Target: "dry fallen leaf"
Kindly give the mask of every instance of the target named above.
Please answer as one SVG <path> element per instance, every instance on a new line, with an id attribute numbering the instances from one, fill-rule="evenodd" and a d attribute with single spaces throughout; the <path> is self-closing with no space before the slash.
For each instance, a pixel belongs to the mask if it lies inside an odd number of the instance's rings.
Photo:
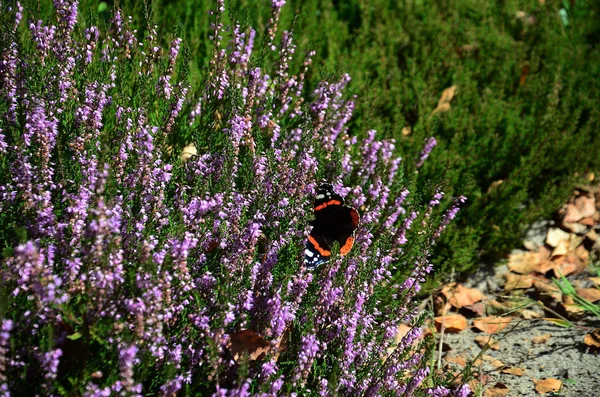
<path id="1" fill-rule="evenodd" d="M 510 306 L 495 299 L 492 300 L 487 302 L 488 314 L 500 314 L 505 313 L 511 310 Z"/>
<path id="2" fill-rule="evenodd" d="M 542 314 L 533 310 L 528 309 L 524 309 L 524 310 L 519 311 L 519 313 L 523 319 L 528 320 L 530 320 L 543 317 L 542 316 Z"/>
<path id="3" fill-rule="evenodd" d="M 532 339 L 532 343 L 537 344 L 544 344 L 550 339 L 551 335 L 552 334 L 545 334 L 540 336 L 534 337 Z"/>
<path id="4" fill-rule="evenodd" d="M 456 308 L 461 308 L 465 306 L 469 306 L 473 304 L 482 300 L 483 296 L 482 292 L 477 289 L 471 288 L 467 288 L 460 284 L 451 283 L 444 286 L 441 291 L 451 305 Z"/>
<path id="5" fill-rule="evenodd" d="M 441 316 L 447 313 L 453 307 L 447 301 L 445 297 L 444 296 L 440 294 L 436 294 L 433 298 L 434 309 L 434 313 L 438 316 Z"/>
<path id="6" fill-rule="evenodd" d="M 458 86 L 452 86 L 447 88 L 443 91 L 436 108 L 434 110 L 431 115 L 441 112 L 445 112 L 449 110 L 451 106 L 450 107 L 450 102 L 455 95 Z"/>
<path id="7" fill-rule="evenodd" d="M 558 311 L 563 313 L 567 318 L 572 319 L 578 319 L 584 316 L 585 314 L 585 310 L 580 306 L 576 304 L 566 303 L 562 303 L 558 305 Z"/>
<path id="8" fill-rule="evenodd" d="M 581 297 L 593 303 L 600 301 L 600 289 L 594 288 L 582 288 L 576 290 L 577 294 Z"/>
<path id="9" fill-rule="evenodd" d="M 523 376 L 525 372 L 524 369 L 515 367 L 509 367 L 511 368 L 506 368 L 501 371 L 501 372 L 505 374 L 509 374 L 517 376 Z"/>
<path id="10" fill-rule="evenodd" d="M 486 309 L 486 305 L 482 302 L 478 302 L 472 305 L 464 306 L 463 309 L 466 309 L 474 313 L 475 315 L 480 317 L 485 315 Z"/>
<path id="11" fill-rule="evenodd" d="M 577 222 L 578 220 L 592 216 L 596 210 L 596 200 L 592 197 L 584 196 L 580 196 L 575 199 L 575 202 L 571 204 L 567 204 L 567 211 L 564 218 L 565 222 Z"/>
<path id="12" fill-rule="evenodd" d="M 586 239 L 592 242 L 596 242 L 598 239 L 598 234 L 595 230 L 591 229 L 585 236 L 585 240 Z"/>
<path id="13" fill-rule="evenodd" d="M 457 314 L 452 313 L 445 316 L 440 316 L 435 318 L 435 326 L 437 331 L 440 332 L 443 326 L 446 333 L 459 333 L 468 327 L 467 320 L 463 315 Z"/>
<path id="14" fill-rule="evenodd" d="M 536 271 L 538 265 L 540 261 L 540 256 L 538 252 L 522 252 L 524 253 L 512 254 L 509 257 L 508 266 L 510 270 L 516 273 L 523 274 L 527 274 Z"/>
<path id="15" fill-rule="evenodd" d="M 575 253 L 570 253 L 564 256 L 556 258 L 552 262 L 552 269 L 556 278 L 572 274 L 576 275 L 581 273 L 587 268 L 588 264 L 588 257 L 589 253 L 584 249 L 585 253 L 578 248 Z"/>
<path id="16" fill-rule="evenodd" d="M 600 286 L 600 277 L 589 277 L 588 280 L 589 280 L 597 286 Z"/>
<path id="17" fill-rule="evenodd" d="M 585 233 L 587 231 L 588 227 L 583 223 L 584 221 L 583 219 L 575 223 L 571 223 L 563 221 L 561 222 L 561 226 L 566 229 L 572 233 L 579 234 Z M 593 219 L 591 218 L 583 218 L 586 219 Z"/>
<path id="18" fill-rule="evenodd" d="M 485 333 L 489 334 L 493 334 L 501 331 L 509 325 L 512 320 L 512 317 L 484 317 L 477 319 L 473 320 L 473 326 L 477 329 Z"/>
<path id="19" fill-rule="evenodd" d="M 505 385 L 501 383 L 496 383 L 496 384 L 485 390 L 483 394 L 483 397 L 503 397 L 507 395 L 510 391 L 510 389 Z"/>
<path id="20" fill-rule="evenodd" d="M 553 227 L 548 230 L 545 242 L 551 247 L 555 247 L 562 241 L 568 241 L 570 238 L 570 234 L 566 232 L 561 229 Z"/>
<path id="21" fill-rule="evenodd" d="M 589 347 L 596 349 L 600 349 L 600 327 L 592 332 L 587 334 L 584 338 L 584 344 L 588 346 Z"/>
<path id="22" fill-rule="evenodd" d="M 535 388 L 538 393 L 543 394 L 551 392 L 559 392 L 562 387 L 562 383 L 560 380 L 553 378 L 541 380 L 532 379 L 535 385 Z"/>
<path id="23" fill-rule="evenodd" d="M 552 258 L 565 255 L 569 252 L 570 246 L 570 242 L 567 240 L 563 240 L 558 243 L 558 244 L 554 249 L 552 252 L 551 257 Z"/>
<path id="24" fill-rule="evenodd" d="M 251 361 L 257 360 L 267 354 L 270 349 L 270 344 L 260 335 L 256 332 L 251 330 L 242 330 L 231 334 L 226 346 L 233 356 L 234 360 L 237 361 L 246 356 Z"/>
<path id="25" fill-rule="evenodd" d="M 488 355 L 484 355 L 483 354 L 482 359 L 490 364 L 494 369 L 498 369 L 503 367 L 506 365 L 501 361 L 499 360 L 494 357 Z"/>
<path id="26" fill-rule="evenodd" d="M 517 289 L 527 289 L 533 286 L 534 278 L 528 275 L 521 275 L 513 273 L 506 273 L 504 277 L 505 277 L 506 281 L 504 287 L 504 291 L 511 291 Z"/>
<path id="27" fill-rule="evenodd" d="M 562 301 L 562 293 L 557 285 L 544 278 L 536 278 L 533 284 L 537 294 L 538 298 L 545 301 L 550 300 L 554 302 L 558 302 Z"/>
<path id="28" fill-rule="evenodd" d="M 455 95 L 456 94 L 457 86 L 453 85 L 443 90 L 442 94 L 438 102 L 438 106 L 443 103 L 447 103 L 451 101 Z"/>
<path id="29" fill-rule="evenodd" d="M 450 356 L 446 356 L 443 361 L 447 364 L 451 363 L 452 364 L 458 365 L 459 367 L 464 368 L 465 367 L 467 363 L 466 359 L 462 356 L 458 355 L 454 355 Z"/>
<path id="30" fill-rule="evenodd" d="M 500 348 L 499 342 L 494 339 L 490 336 L 486 335 L 479 335 L 474 338 L 474 341 L 477 343 L 479 347 L 483 348 L 488 345 L 490 349 L 495 350 L 499 350 Z"/>
<path id="31" fill-rule="evenodd" d="M 180 158 L 184 163 L 188 160 L 193 156 L 197 155 L 197 150 L 194 144 L 192 143 L 184 148 L 180 156 Z"/>
<path id="32" fill-rule="evenodd" d="M 503 183 L 504 183 L 504 180 L 495 180 L 497 181 L 493 181 L 488 188 L 487 191 L 488 195 L 491 192 Z"/>

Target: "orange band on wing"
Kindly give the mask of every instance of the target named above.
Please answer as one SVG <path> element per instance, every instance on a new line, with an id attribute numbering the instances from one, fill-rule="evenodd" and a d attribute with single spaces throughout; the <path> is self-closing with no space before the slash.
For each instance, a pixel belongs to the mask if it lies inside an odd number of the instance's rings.
<path id="1" fill-rule="evenodd" d="M 342 205 L 341 201 L 337 200 L 331 200 L 329 201 L 324 203 L 314 208 L 314 211 L 317 211 L 322 209 L 330 205 Z"/>
<path id="2" fill-rule="evenodd" d="M 329 256 L 331 255 L 331 251 L 326 250 L 320 246 L 316 240 L 311 236 L 309 234 L 308 238 L 309 242 L 311 242 L 315 249 L 323 256 Z"/>
<path id="3" fill-rule="evenodd" d="M 350 236 L 351 237 L 348 237 L 345 243 L 340 249 L 340 254 L 343 256 L 345 256 L 351 249 L 353 245 L 354 241 L 354 237 Z"/>

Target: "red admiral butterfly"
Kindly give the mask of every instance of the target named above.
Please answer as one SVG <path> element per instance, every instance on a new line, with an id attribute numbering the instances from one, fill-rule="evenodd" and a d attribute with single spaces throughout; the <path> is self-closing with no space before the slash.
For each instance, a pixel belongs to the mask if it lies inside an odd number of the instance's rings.
<path id="1" fill-rule="evenodd" d="M 313 227 L 308 238 L 305 251 L 305 261 L 307 268 L 311 270 L 328 261 L 331 254 L 333 243 L 337 241 L 340 246 L 340 255 L 345 256 L 352 248 L 354 241 L 354 233 L 358 226 L 360 217 L 357 210 L 348 206 L 344 206 L 344 201 L 341 196 L 335 193 L 331 184 L 324 183 L 319 186 L 314 204 L 314 211 L 315 219 L 310 223 Z"/>

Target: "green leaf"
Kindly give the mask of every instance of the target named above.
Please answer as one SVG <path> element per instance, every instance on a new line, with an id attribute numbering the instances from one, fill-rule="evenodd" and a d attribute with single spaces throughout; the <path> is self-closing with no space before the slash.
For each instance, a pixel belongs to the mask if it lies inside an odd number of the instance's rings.
<path id="1" fill-rule="evenodd" d="M 82 336 L 83 335 L 79 332 L 74 332 L 76 333 L 67 336 L 68 339 L 73 340 L 77 340 L 81 338 Z"/>

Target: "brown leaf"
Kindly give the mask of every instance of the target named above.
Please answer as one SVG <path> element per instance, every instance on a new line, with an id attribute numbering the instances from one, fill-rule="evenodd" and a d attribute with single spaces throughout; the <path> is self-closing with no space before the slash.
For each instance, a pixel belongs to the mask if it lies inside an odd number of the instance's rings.
<path id="1" fill-rule="evenodd" d="M 478 345 L 479 347 L 483 348 L 486 346 L 493 350 L 499 350 L 500 348 L 499 342 L 494 339 L 490 336 L 486 335 L 479 335 L 474 338 L 474 340 Z"/>
<path id="2" fill-rule="evenodd" d="M 456 86 L 452 86 L 447 88 L 443 91 L 441 96 L 438 102 L 437 106 L 432 113 L 432 115 L 440 112 L 444 112 L 448 111 L 451 107 L 450 102 L 455 95 L 457 88 Z"/>
<path id="3" fill-rule="evenodd" d="M 570 234 L 556 227 L 548 228 L 547 236 L 545 241 L 547 245 L 554 248 L 562 241 L 568 241 L 570 238 Z"/>
<path id="4" fill-rule="evenodd" d="M 489 375 L 483 374 L 477 372 L 473 372 L 472 376 L 476 378 L 470 380 L 470 381 L 466 383 L 468 384 L 471 390 L 478 390 L 482 388 L 487 385 L 491 378 Z M 458 385 L 459 384 L 464 383 L 464 381 L 462 381 L 462 377 L 461 375 L 460 379 L 456 378 L 457 379 L 454 384 Z"/>
<path id="5" fill-rule="evenodd" d="M 242 330 L 231 334 L 226 346 L 233 356 L 233 357 L 236 362 L 246 356 L 248 360 L 253 361 L 263 357 L 270 351 L 270 344 L 260 335 L 256 332 L 251 330 Z"/>
<path id="6" fill-rule="evenodd" d="M 184 148 L 180 156 L 180 158 L 182 162 L 186 162 L 188 160 L 193 156 L 197 155 L 197 150 L 194 144 L 192 142 L 191 144 L 185 147 Z"/>
<path id="7" fill-rule="evenodd" d="M 576 290 L 577 294 L 581 297 L 593 303 L 600 301 L 600 289 L 594 288 L 582 288 Z"/>
<path id="8" fill-rule="evenodd" d="M 577 304 L 567 303 L 560 303 L 558 307 L 558 312 L 562 311 L 565 315 L 567 317 L 571 319 L 577 319 L 581 318 L 585 314 L 585 310 L 578 305 Z"/>
<path id="9" fill-rule="evenodd" d="M 562 293 L 560 290 L 560 288 L 553 283 L 546 279 L 542 278 L 537 278 L 533 284 L 539 298 L 543 300 L 551 300 L 555 302 L 559 302 L 562 301 Z"/>
<path id="10" fill-rule="evenodd" d="M 520 314 L 523 319 L 528 320 L 539 318 L 543 317 L 542 316 L 542 314 L 537 312 L 533 310 L 528 309 L 524 309 L 524 310 L 519 311 Z"/>
<path id="11" fill-rule="evenodd" d="M 589 172 L 586 176 L 586 178 L 588 181 L 593 182 L 595 180 L 595 176 L 594 172 Z"/>
<path id="12" fill-rule="evenodd" d="M 588 280 L 589 280 L 597 286 L 600 286 L 600 277 L 589 277 Z"/>
<path id="13" fill-rule="evenodd" d="M 585 195 L 581 195 L 573 200 L 571 203 L 567 204 L 564 217 L 564 222 L 572 223 L 577 222 L 584 218 L 592 217 L 596 210 L 595 205 L 595 201 L 594 197 L 589 197 Z"/>
<path id="14" fill-rule="evenodd" d="M 565 255 L 569 252 L 570 246 L 570 242 L 567 240 L 563 240 L 558 243 L 558 244 L 554 249 L 552 252 L 551 257 L 552 258 Z"/>
<path id="15" fill-rule="evenodd" d="M 506 368 L 501 371 L 502 373 L 509 374 L 517 376 L 523 376 L 525 372 L 524 369 L 515 367 L 509 367 L 511 368 Z"/>
<path id="16" fill-rule="evenodd" d="M 598 233 L 593 229 L 591 229 L 585 236 L 586 239 L 591 242 L 596 242 L 598 239 Z"/>
<path id="17" fill-rule="evenodd" d="M 504 291 L 511 291 L 517 289 L 527 289 L 532 287 L 534 279 L 528 275 L 521 275 L 513 273 L 506 273 L 504 277 L 505 277 L 506 281 L 504 287 Z"/>
<path id="18" fill-rule="evenodd" d="M 549 249 L 545 246 L 541 246 L 538 250 L 540 261 L 544 261 L 550 259 L 551 254 L 551 250 Z"/>
<path id="19" fill-rule="evenodd" d="M 485 315 L 485 312 L 486 308 L 484 303 L 482 302 L 478 302 L 472 305 L 464 306 L 463 309 L 466 309 L 472 312 L 476 315 L 480 317 Z"/>
<path id="20" fill-rule="evenodd" d="M 538 252 L 522 252 L 524 253 L 512 254 L 509 257 L 508 266 L 510 270 L 516 273 L 523 274 L 527 274 L 536 271 L 540 260 L 540 256 Z"/>
<path id="21" fill-rule="evenodd" d="M 600 328 L 599 328 L 584 336 L 584 344 L 592 348 L 596 349 L 600 349 Z"/>
<path id="22" fill-rule="evenodd" d="M 438 102 L 438 108 L 441 104 L 450 102 L 454 97 L 456 93 L 457 89 L 457 86 L 453 85 L 443 90 L 442 94 Z"/>
<path id="23" fill-rule="evenodd" d="M 586 217 L 579 220 L 578 223 L 583 225 L 586 226 L 591 227 L 595 226 L 596 222 L 596 221 L 593 216 L 589 217 Z"/>
<path id="24" fill-rule="evenodd" d="M 435 326 L 438 332 L 441 332 L 442 327 L 444 327 L 446 333 L 459 333 L 468 327 L 467 320 L 463 315 L 457 314 L 452 313 L 445 316 L 440 316 L 435 318 Z"/>
<path id="25" fill-rule="evenodd" d="M 441 291 L 447 299 L 452 306 L 456 308 L 461 308 L 465 306 L 469 306 L 473 304 L 482 300 L 483 296 L 482 292 L 477 289 L 471 288 L 467 288 L 460 284 L 456 285 L 453 283 L 444 286 Z"/>
<path id="26" fill-rule="evenodd" d="M 477 319 L 473 320 L 473 326 L 477 329 L 485 333 L 490 334 L 494 334 L 501 331 L 509 325 L 512 320 L 512 317 L 484 317 Z"/>
<path id="27" fill-rule="evenodd" d="M 497 383 L 493 386 L 492 386 L 484 391 L 483 397 L 503 397 L 507 395 L 510 391 L 510 390 L 507 386 L 502 383 Z"/>
<path id="28" fill-rule="evenodd" d="M 495 299 L 487 302 L 488 313 L 491 314 L 500 314 L 505 313 L 511 310 L 510 306 L 504 303 L 502 303 Z"/>
<path id="29" fill-rule="evenodd" d="M 445 314 L 450 310 L 452 306 L 448 303 L 446 299 L 443 295 L 439 294 L 436 294 L 433 299 L 434 309 L 434 313 L 438 316 L 444 315 Z"/>
<path id="30" fill-rule="evenodd" d="M 501 361 L 492 356 L 488 355 L 484 355 L 483 354 L 482 359 L 490 364 L 494 369 L 498 369 L 503 367 L 506 365 Z"/>
<path id="31" fill-rule="evenodd" d="M 571 223 L 563 221 L 561 222 L 561 226 L 566 229 L 572 233 L 579 234 L 585 233 L 588 228 L 584 223 L 583 225 L 583 219 L 576 223 Z M 592 219 L 590 218 L 583 218 L 586 219 Z"/>
<path id="32" fill-rule="evenodd" d="M 493 181 L 488 188 L 487 191 L 488 195 L 491 192 L 503 183 L 504 183 L 504 180 L 495 180 L 497 181 Z"/>
<path id="33" fill-rule="evenodd" d="M 551 392 L 559 392 L 562 387 L 562 383 L 560 380 L 553 378 L 547 378 L 549 379 L 540 380 L 532 379 L 535 385 L 535 388 L 538 393 L 543 394 Z"/>
<path id="34" fill-rule="evenodd" d="M 551 335 L 552 334 L 545 334 L 540 336 L 534 337 L 532 339 L 532 343 L 537 344 L 544 344 L 550 339 Z"/>
<path id="35" fill-rule="evenodd" d="M 463 356 L 455 355 L 451 355 L 453 356 L 445 356 L 444 360 L 446 364 L 451 363 L 457 365 L 463 369 L 466 365 L 467 361 L 466 360 Z"/>
<path id="36" fill-rule="evenodd" d="M 556 278 L 572 274 L 576 275 L 581 273 L 587 268 L 588 262 L 586 255 L 581 252 L 579 253 L 570 253 L 564 256 L 557 258 L 552 261 L 553 264 L 552 269 Z"/>

